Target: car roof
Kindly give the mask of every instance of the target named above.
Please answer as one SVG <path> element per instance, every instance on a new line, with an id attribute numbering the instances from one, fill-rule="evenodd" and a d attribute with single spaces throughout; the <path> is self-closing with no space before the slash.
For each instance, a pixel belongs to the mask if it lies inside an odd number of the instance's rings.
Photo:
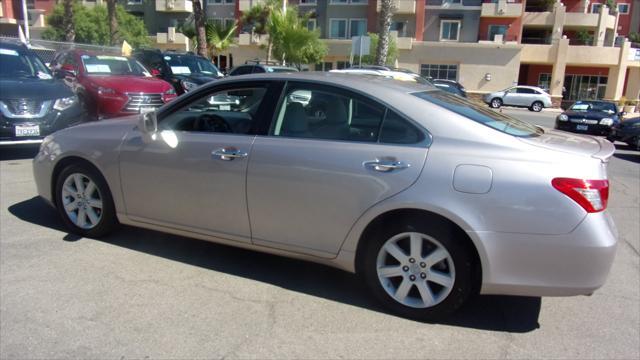
<path id="1" fill-rule="evenodd" d="M 393 91 L 405 93 L 434 90 L 439 90 L 434 86 L 407 81 L 395 80 L 382 76 L 361 74 L 311 71 L 306 72 L 276 73 L 250 74 L 235 76 L 219 80 L 213 83 L 218 84 L 225 82 L 230 82 L 256 80 L 264 80 L 301 81 L 308 81 L 330 85 L 349 88 L 356 91 L 363 91 L 379 98 L 385 98 L 389 91 Z"/>
<path id="2" fill-rule="evenodd" d="M 26 45 L 23 44 L 23 43 L 11 41 L 4 40 L 0 40 L 0 44 L 3 48 L 11 50 L 15 50 L 19 52 L 24 52 L 29 51 L 29 50 Z"/>

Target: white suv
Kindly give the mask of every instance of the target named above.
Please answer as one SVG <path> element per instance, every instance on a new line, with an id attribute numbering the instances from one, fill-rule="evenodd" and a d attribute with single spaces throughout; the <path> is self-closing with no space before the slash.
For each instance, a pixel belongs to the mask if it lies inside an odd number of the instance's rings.
<path id="1" fill-rule="evenodd" d="M 546 91 L 538 87 L 528 86 L 514 86 L 501 91 L 487 94 L 483 97 L 483 101 L 493 108 L 498 108 L 502 106 L 507 106 L 526 107 L 531 111 L 540 112 L 543 108 L 552 106 L 551 97 Z"/>

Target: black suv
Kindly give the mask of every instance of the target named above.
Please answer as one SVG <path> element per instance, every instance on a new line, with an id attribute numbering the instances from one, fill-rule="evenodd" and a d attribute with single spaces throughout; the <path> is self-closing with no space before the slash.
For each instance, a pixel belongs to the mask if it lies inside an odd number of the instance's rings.
<path id="1" fill-rule="evenodd" d="M 191 52 L 180 52 L 170 51 L 162 52 L 156 49 L 138 49 L 132 54 L 135 58 L 151 71 L 152 75 L 156 76 L 170 83 L 175 89 L 178 95 L 191 91 L 203 84 L 223 77 L 223 75 L 214 64 L 205 58 L 197 55 Z"/>
<path id="2" fill-rule="evenodd" d="M 54 79 L 50 72 L 37 55 L 22 43 L 9 41 L 0 41 L 0 145 L 10 145 L 40 143 L 45 136 L 58 130 L 86 120 L 86 114 L 80 105 L 76 96 L 61 80 Z"/>
<path id="3" fill-rule="evenodd" d="M 258 60 L 252 60 L 245 62 L 245 64 L 233 68 L 229 75 L 230 76 L 242 75 L 256 73 L 267 73 L 298 72 L 297 68 L 278 65 L 278 63 L 269 61 L 270 62 L 262 62 Z"/>

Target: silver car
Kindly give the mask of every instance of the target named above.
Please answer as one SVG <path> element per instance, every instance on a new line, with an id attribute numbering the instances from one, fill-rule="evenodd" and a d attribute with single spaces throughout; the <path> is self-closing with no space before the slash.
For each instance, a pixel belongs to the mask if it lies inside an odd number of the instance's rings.
<path id="1" fill-rule="evenodd" d="M 207 84 L 152 113 L 76 126 L 47 137 L 34 161 L 34 173 L 39 195 L 57 208 L 65 225 L 73 232 L 88 237 L 100 237 L 125 224 L 321 263 L 361 274 L 374 296 L 395 313 L 415 319 L 437 319 L 457 309 L 472 293 L 547 296 L 590 294 L 604 284 L 616 252 L 616 229 L 606 209 L 608 197 L 607 162 L 615 149 L 609 141 L 536 127 L 424 85 L 376 77 L 320 73 L 243 75 Z M 211 98 L 233 98 L 234 102 L 211 102 Z"/>
<path id="2" fill-rule="evenodd" d="M 551 96 L 544 90 L 540 88 L 531 86 L 515 86 L 496 92 L 483 95 L 483 101 L 491 107 L 494 108 L 499 108 L 504 105 L 505 106 L 525 107 L 532 111 L 539 112 L 544 108 L 552 107 Z"/>

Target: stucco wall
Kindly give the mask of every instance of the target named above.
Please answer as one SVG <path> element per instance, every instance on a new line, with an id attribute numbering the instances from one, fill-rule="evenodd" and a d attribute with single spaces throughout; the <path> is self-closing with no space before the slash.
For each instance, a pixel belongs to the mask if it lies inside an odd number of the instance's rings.
<path id="1" fill-rule="evenodd" d="M 457 16 L 460 16 L 460 20 L 462 21 L 459 42 L 477 42 L 478 38 L 478 31 L 480 20 L 480 11 L 478 10 L 469 11 L 451 10 L 441 10 L 427 9 L 426 14 L 425 22 L 424 41 L 439 41 L 440 33 L 440 20 L 449 19 L 453 19 Z"/>

